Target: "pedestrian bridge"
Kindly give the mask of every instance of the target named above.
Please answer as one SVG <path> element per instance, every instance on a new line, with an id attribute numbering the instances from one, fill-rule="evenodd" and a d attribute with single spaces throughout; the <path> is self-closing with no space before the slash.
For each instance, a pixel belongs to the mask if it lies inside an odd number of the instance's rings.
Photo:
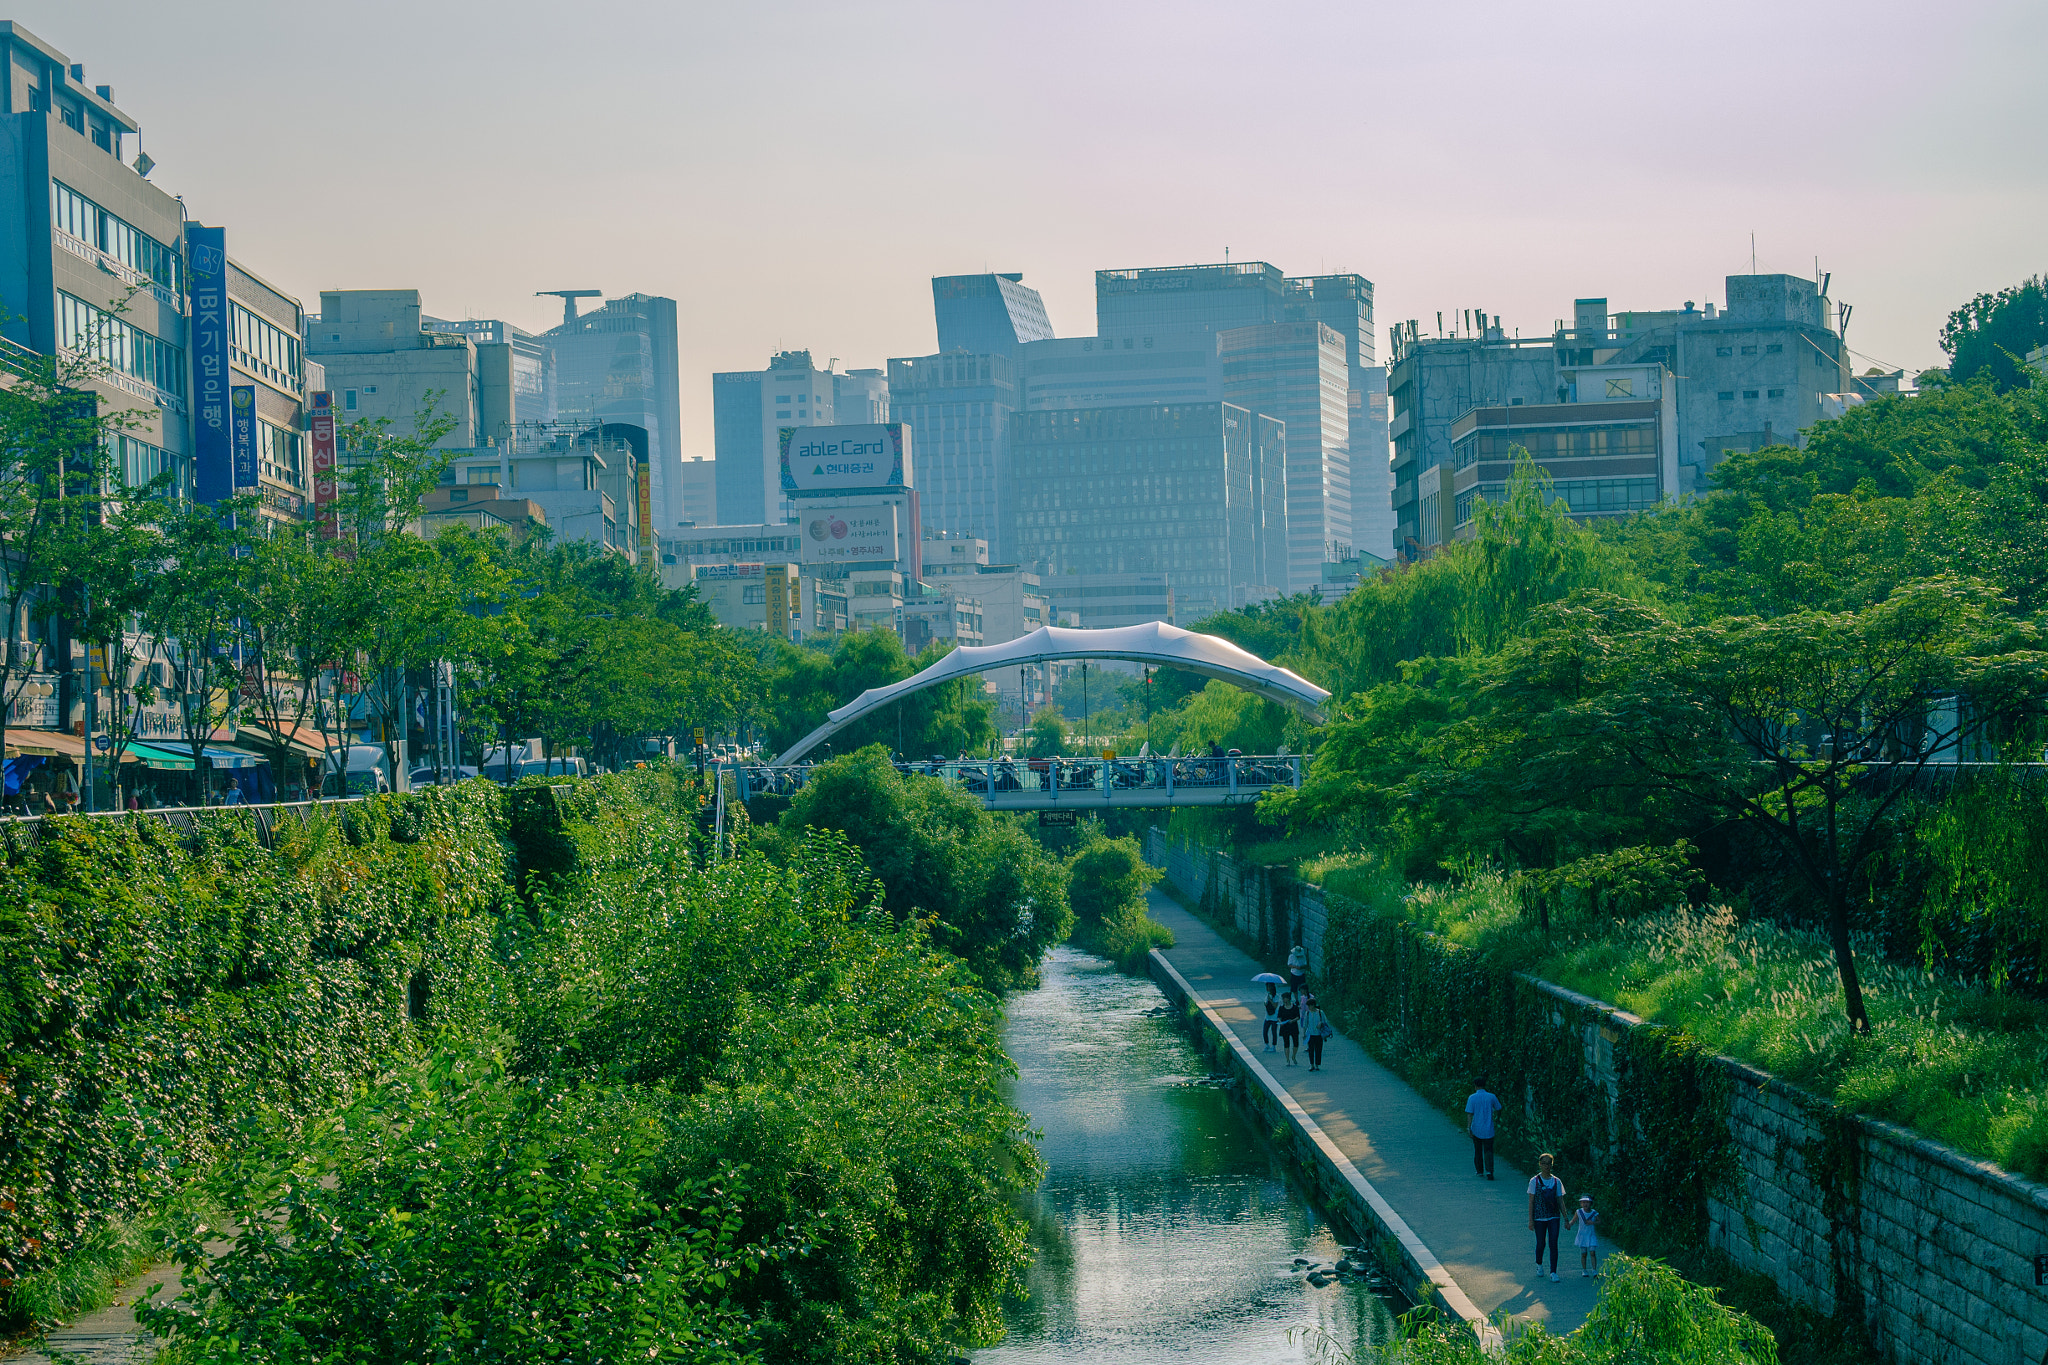
<path id="1" fill-rule="evenodd" d="M 827 713 L 827 721 L 781 754 L 778 762 L 793 765 L 844 728 L 916 692 L 971 675 L 1012 666 L 1033 666 L 1049 662 L 1105 659 L 1168 667 L 1226 681 L 1319 721 L 1330 693 L 1287 669 L 1260 659 L 1221 637 L 1198 634 L 1158 621 L 1135 626 L 1107 629 L 1043 627 L 1017 639 L 999 645 L 958 647 L 916 675 L 886 686 L 868 689 L 854 700 Z"/>
<path id="2" fill-rule="evenodd" d="M 1143 756 L 1107 759 L 1061 758 L 1039 759 L 1009 758 L 896 764 L 899 772 L 929 776 L 979 797 L 990 810 L 1091 812 L 1105 809 L 1233 806 L 1252 803 L 1269 790 L 1300 785 L 1303 759 L 1296 755 L 1247 756 L 1234 753 L 1218 757 Z M 792 796 L 800 790 L 812 770 L 810 764 L 741 766 L 732 769 L 743 801 L 762 795 Z"/>

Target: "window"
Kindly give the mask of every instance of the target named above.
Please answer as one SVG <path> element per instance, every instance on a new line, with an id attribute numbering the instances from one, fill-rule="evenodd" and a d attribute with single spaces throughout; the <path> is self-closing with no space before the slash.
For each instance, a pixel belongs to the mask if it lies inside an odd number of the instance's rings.
<path id="1" fill-rule="evenodd" d="M 1757 354 L 1757 347 L 1753 345 L 1741 347 L 1741 354 L 1745 356 L 1752 356 Z"/>
<path id="2" fill-rule="evenodd" d="M 232 359 L 246 370 L 261 376 L 277 386 L 295 391 L 301 386 L 300 345 L 298 338 L 239 304 L 230 301 L 230 342 Z M 374 388 L 366 386 L 365 392 L 374 392 Z"/>
<path id="3" fill-rule="evenodd" d="M 185 356 L 182 348 L 175 347 L 119 318 L 60 291 L 58 298 L 58 346 L 97 360 L 115 370 L 145 382 L 166 393 L 182 398 L 185 393 Z"/>
<path id="4" fill-rule="evenodd" d="M 1780 399 L 1784 396 L 1785 390 L 1781 388 L 1774 388 L 1769 390 L 1767 396 L 1771 399 Z"/>
<path id="5" fill-rule="evenodd" d="M 374 385 L 364 385 L 362 391 L 366 394 L 376 394 L 378 391 L 378 386 Z"/>
<path id="6" fill-rule="evenodd" d="M 1608 398 L 1624 398 L 1632 396 L 1632 380 L 1628 378 L 1608 379 L 1606 383 L 1606 393 Z"/>
<path id="7" fill-rule="evenodd" d="M 258 422 L 258 456 L 260 473 L 295 488 L 303 485 L 300 438 L 298 433 L 264 422 Z"/>
<path id="8" fill-rule="evenodd" d="M 190 495 L 189 467 L 184 459 L 154 445 L 126 435 L 115 435 L 109 443 L 118 477 L 127 490 L 139 489 L 162 475 L 169 474 L 167 497 L 185 497 Z"/>
<path id="9" fill-rule="evenodd" d="M 1765 353 L 1770 354 L 1775 354 L 1782 353 L 1783 349 L 1782 344 L 1770 344 L 1765 347 Z"/>
<path id="10" fill-rule="evenodd" d="M 1733 347 L 1722 346 L 1724 347 L 1717 347 L 1715 353 L 1717 357 L 1731 357 L 1733 354 Z"/>
<path id="11" fill-rule="evenodd" d="M 56 229 L 110 256 L 122 264 L 173 291 L 181 289 L 180 257 L 173 248 L 160 243 L 60 182 L 52 180 L 52 221 Z"/>
<path id="12" fill-rule="evenodd" d="M 1719 391 L 1717 396 L 1720 401 L 1733 401 L 1735 397 L 1734 391 Z"/>
<path id="13" fill-rule="evenodd" d="M 356 411 L 358 407 L 358 391 L 352 388 L 344 390 L 344 406 L 347 411 Z"/>
<path id="14" fill-rule="evenodd" d="M 1759 394 L 1758 390 L 1744 390 L 1743 394 L 1744 400 L 1753 400 L 1758 398 Z"/>

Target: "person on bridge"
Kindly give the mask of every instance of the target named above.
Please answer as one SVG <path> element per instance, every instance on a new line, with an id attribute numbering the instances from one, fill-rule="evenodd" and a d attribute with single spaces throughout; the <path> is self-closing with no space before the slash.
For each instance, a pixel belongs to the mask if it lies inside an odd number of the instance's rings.
<path id="1" fill-rule="evenodd" d="M 1475 1088 L 1465 1107 L 1468 1117 L 1468 1131 L 1473 1143 L 1473 1157 L 1476 1174 L 1488 1180 L 1494 1180 L 1494 1145 L 1496 1116 L 1504 1107 L 1501 1101 L 1487 1089 L 1485 1078 L 1475 1079 Z"/>
<path id="2" fill-rule="evenodd" d="M 1553 1174 L 1554 1155 L 1544 1152 L 1538 1159 L 1539 1173 L 1529 1182 L 1529 1228 L 1535 1233 L 1537 1269 L 1542 1272 L 1546 1240 L 1549 1248 L 1549 1274 L 1552 1281 L 1560 1279 L 1557 1272 L 1559 1237 L 1566 1189 L 1561 1180 Z"/>
<path id="3" fill-rule="evenodd" d="M 1279 1032 L 1287 1066 L 1296 1065 L 1300 1038 L 1300 1024 L 1302 1009 L 1297 997 L 1290 991 L 1282 997 L 1279 1013 Z"/>

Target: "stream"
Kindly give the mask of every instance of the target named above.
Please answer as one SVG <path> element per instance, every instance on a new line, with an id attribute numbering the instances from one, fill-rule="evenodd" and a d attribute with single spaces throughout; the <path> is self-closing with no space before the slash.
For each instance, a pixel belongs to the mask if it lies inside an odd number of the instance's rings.
<path id="1" fill-rule="evenodd" d="M 1223 1090 L 1199 1084 L 1211 1067 L 1171 1018 L 1158 1013 L 1165 999 L 1150 981 L 1121 976 L 1104 960 L 1061 946 L 1043 962 L 1041 988 L 1012 995 L 1003 1042 L 1019 1071 L 1011 1101 L 1031 1117 L 1049 1173 L 1024 1204 L 1034 1254 L 1026 1297 L 1009 1306 L 1007 1340 L 973 1355 L 978 1365 L 1022 1365 L 1026 1362 L 1203 1362 L 1207 1365 L 1264 1365 L 1317 1359 L 1300 1329 L 1313 1329 L 1350 1351 L 1385 1340 L 1398 1331 L 1399 1296 L 1383 1298 L 1359 1281 L 1312 1287 L 1293 1263 L 1300 1257 L 1328 1266 L 1344 1255 L 1338 1236 Z"/>

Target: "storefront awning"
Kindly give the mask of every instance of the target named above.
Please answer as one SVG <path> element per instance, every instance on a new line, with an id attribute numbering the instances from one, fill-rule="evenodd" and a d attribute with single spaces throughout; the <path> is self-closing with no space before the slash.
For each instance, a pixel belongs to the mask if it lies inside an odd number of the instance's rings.
<path id="1" fill-rule="evenodd" d="M 188 753 L 181 753 L 131 741 L 126 748 L 127 755 L 149 768 L 162 770 L 191 771 L 196 766 Z"/>
<path id="2" fill-rule="evenodd" d="M 323 734 L 312 727 L 302 725 L 293 727 L 289 733 L 272 730 L 268 727 L 245 722 L 240 727 L 240 738 L 246 743 L 270 743 L 281 735 L 288 746 L 309 759 L 319 759 L 325 757 L 329 747 Z"/>
<path id="3" fill-rule="evenodd" d="M 250 768 L 268 764 L 268 757 L 250 750 L 228 745 L 208 744 L 203 747 L 202 753 L 214 769 L 229 769 Z"/>
<path id="4" fill-rule="evenodd" d="M 9 727 L 6 734 L 6 756 L 67 757 L 81 762 L 85 758 L 87 741 L 68 732 L 63 731 Z"/>

